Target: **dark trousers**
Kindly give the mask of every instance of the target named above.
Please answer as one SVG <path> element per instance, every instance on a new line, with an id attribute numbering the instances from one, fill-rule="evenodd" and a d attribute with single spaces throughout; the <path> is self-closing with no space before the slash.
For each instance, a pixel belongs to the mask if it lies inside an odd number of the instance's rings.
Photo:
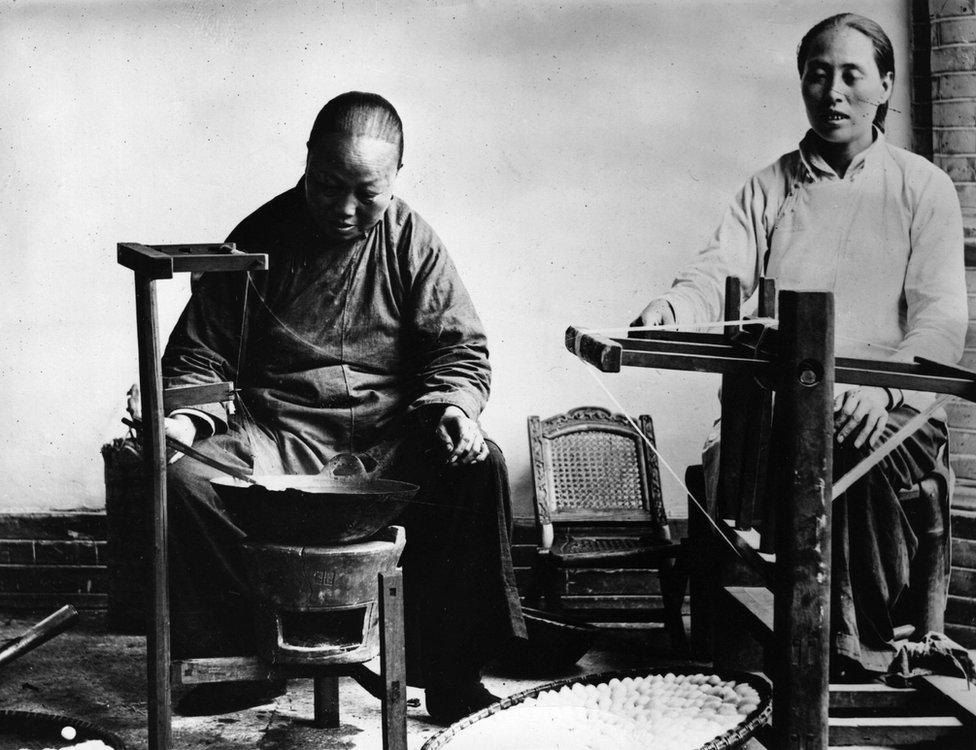
<path id="1" fill-rule="evenodd" d="M 948 439 L 944 422 L 931 419 L 833 503 L 832 530 L 832 598 L 831 607 L 834 653 L 853 660 L 870 671 L 886 671 L 894 655 L 893 628 L 903 624 L 915 625 L 917 634 L 943 630 L 949 571 L 949 542 L 948 473 L 944 448 Z M 841 477 L 871 451 L 866 445 L 856 450 L 851 439 L 834 447 L 834 478 Z M 923 477 L 934 474 L 944 483 L 937 508 L 926 496 L 900 502 L 898 493 L 915 485 Z M 891 411 L 882 440 L 886 440 L 918 412 L 909 406 Z"/>
<path id="2" fill-rule="evenodd" d="M 501 449 L 489 441 L 490 455 L 484 462 L 467 466 L 445 466 L 429 435 L 419 433 L 398 441 L 392 456 L 379 456 L 384 476 L 418 484 L 422 488 L 396 523 L 405 527 L 407 543 L 403 556 L 408 662 L 411 684 L 450 682 L 475 676 L 482 663 L 513 637 L 526 637 L 510 553 L 511 512 L 507 471 Z M 208 481 L 219 472 L 186 456 L 170 466 L 168 480 L 173 654 L 178 657 L 254 654 L 247 581 L 243 577 L 238 546 L 246 536 L 227 513 Z M 268 445 L 255 445 L 255 432 L 233 424 L 228 432 L 195 444 L 198 449 L 250 472 L 259 451 L 262 473 L 273 462 Z"/>

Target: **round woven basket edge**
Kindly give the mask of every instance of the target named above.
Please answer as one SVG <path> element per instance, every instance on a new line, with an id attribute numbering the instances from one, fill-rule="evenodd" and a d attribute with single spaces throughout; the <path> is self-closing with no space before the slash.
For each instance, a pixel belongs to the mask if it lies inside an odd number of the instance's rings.
<path id="1" fill-rule="evenodd" d="M 60 728 L 66 726 L 84 730 L 87 734 L 92 734 L 116 750 L 128 750 L 123 740 L 115 734 L 81 718 L 47 712 L 11 709 L 0 709 L 0 730 L 5 726 L 5 720 L 40 723 Z"/>
<path id="2" fill-rule="evenodd" d="M 518 704 L 545 691 L 577 683 L 588 684 L 606 682 L 610 679 L 672 673 L 677 674 L 704 674 L 700 669 L 663 668 L 659 669 L 633 669 L 610 671 L 560 679 L 515 693 L 461 719 L 445 728 L 427 740 L 420 750 L 440 750 L 452 738 L 465 728 L 480 720 Z M 756 673 L 734 670 L 711 672 L 724 681 L 732 680 L 738 683 L 745 682 L 757 690 L 761 698 L 759 707 L 736 726 L 701 746 L 696 750 L 724 750 L 737 747 L 752 736 L 758 728 L 769 722 L 772 710 L 772 685 L 765 677 Z"/>

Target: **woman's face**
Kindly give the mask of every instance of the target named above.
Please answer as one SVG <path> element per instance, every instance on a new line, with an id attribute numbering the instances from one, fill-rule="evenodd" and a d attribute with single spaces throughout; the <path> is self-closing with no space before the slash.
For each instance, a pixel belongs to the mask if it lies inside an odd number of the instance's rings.
<path id="1" fill-rule="evenodd" d="M 847 146 L 853 156 L 868 147 L 873 141 L 872 125 L 878 106 L 888 100 L 891 94 L 893 75 L 889 72 L 882 76 L 876 64 L 871 40 L 861 32 L 847 26 L 825 32 L 815 39 L 805 63 L 802 78 L 802 92 L 808 119 L 812 128 L 824 141 L 841 146 Z"/>
<path id="2" fill-rule="evenodd" d="M 349 242 L 363 237 L 380 219 L 391 202 L 394 183 L 399 167 L 398 145 L 368 137 L 327 135 L 309 148 L 305 177 L 306 204 L 313 219 L 327 238 L 341 242 Z"/>

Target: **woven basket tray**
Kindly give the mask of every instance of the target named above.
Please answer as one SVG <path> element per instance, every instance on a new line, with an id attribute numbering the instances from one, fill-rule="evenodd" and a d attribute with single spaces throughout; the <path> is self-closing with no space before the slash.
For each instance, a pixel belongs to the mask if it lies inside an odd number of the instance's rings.
<path id="1" fill-rule="evenodd" d="M 0 748 L 33 750 L 37 748 L 58 748 L 77 744 L 87 740 L 100 740 L 115 750 L 127 750 L 124 742 L 116 735 L 101 729 L 89 722 L 79 718 L 49 713 L 20 710 L 0 710 Z M 66 725 L 76 729 L 76 736 L 70 741 L 62 738 L 61 731 Z"/>
<path id="2" fill-rule="evenodd" d="M 465 728 L 480 720 L 523 702 L 528 698 L 533 698 L 548 690 L 556 690 L 575 683 L 596 684 L 607 682 L 612 678 L 641 677 L 653 674 L 701 674 L 702 669 L 633 669 L 574 677 L 549 683 L 511 695 L 454 723 L 432 737 L 422 746 L 421 750 L 437 750 L 450 747 L 450 740 Z M 751 673 L 731 670 L 711 672 L 724 681 L 732 680 L 739 684 L 744 683 L 753 687 L 760 696 L 760 705 L 738 725 L 700 746 L 697 750 L 722 750 L 739 747 L 754 734 L 758 728 L 768 723 L 772 710 L 772 687 L 765 678 Z"/>

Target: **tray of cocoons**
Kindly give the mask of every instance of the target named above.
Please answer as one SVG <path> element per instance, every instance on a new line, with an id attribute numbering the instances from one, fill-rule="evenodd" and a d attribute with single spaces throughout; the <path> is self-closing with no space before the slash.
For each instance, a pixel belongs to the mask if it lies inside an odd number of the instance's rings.
<path id="1" fill-rule="evenodd" d="M 508 697 L 451 725 L 425 742 L 421 750 L 602 750 L 609 748 L 617 750 L 721 750 L 740 747 L 770 718 L 772 687 L 765 678 L 751 673 L 724 670 L 718 673 L 632 670 L 589 675 L 549 683 Z"/>

